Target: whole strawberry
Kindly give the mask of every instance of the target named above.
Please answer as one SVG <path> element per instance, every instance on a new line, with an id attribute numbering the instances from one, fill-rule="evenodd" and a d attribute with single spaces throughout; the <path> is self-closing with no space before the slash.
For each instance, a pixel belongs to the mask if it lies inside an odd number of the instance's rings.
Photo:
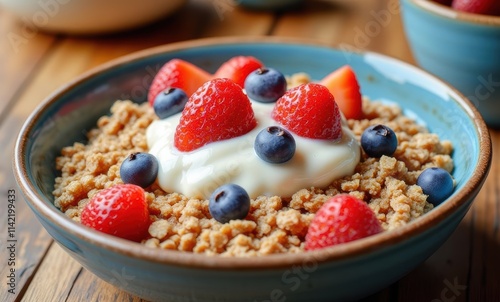
<path id="1" fill-rule="evenodd" d="M 348 242 L 366 237 L 382 232 L 383 230 L 373 211 L 368 206 L 366 203 L 348 194 L 340 194 L 331 198 L 319 209 L 309 227 L 305 241 L 305 250 L 313 250 Z"/>
<path id="2" fill-rule="evenodd" d="M 340 139 L 342 135 L 341 120 L 340 112 L 333 96 L 327 88 L 321 84 L 311 83 L 307 83 L 288 90 L 277 102 L 272 112 L 272 118 L 289 130 L 303 137 L 316 139 L 333 140 Z"/>
<path id="3" fill-rule="evenodd" d="M 244 88 L 245 78 L 252 72 L 264 66 L 259 60 L 254 57 L 250 56 L 235 56 L 230 59 L 221 65 L 218 70 L 214 74 L 214 78 L 226 78 L 230 79 L 234 82 Z"/>
<path id="4" fill-rule="evenodd" d="M 140 241 L 146 237 L 150 223 L 149 213 L 144 191 L 140 186 L 129 184 L 119 184 L 101 191 L 92 197 L 83 210 L 81 214 L 81 223 L 84 225 L 107 234 L 134 241 Z"/>
<path id="5" fill-rule="evenodd" d="M 219 78 L 211 80 L 198 89 L 189 99 L 181 115 L 174 137 L 174 145 L 178 150 L 186 152 L 195 150 L 209 143 L 237 137 L 247 133 L 253 129 L 257 124 L 251 105 L 250 101 L 240 86 L 229 79 L 223 78 Z"/>
<path id="6" fill-rule="evenodd" d="M 155 99 L 159 93 L 169 88 L 177 88 L 181 89 L 189 96 L 200 87 L 200 86 L 211 78 L 211 74 L 188 62 L 180 59 L 172 59 L 163 65 L 162 67 L 155 76 L 149 88 L 148 97 L 148 101 L 151 106 L 153 106 Z"/>

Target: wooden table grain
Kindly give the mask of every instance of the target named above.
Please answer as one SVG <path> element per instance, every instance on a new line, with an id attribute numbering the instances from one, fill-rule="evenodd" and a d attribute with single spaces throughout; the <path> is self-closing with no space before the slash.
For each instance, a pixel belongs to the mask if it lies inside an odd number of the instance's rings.
<path id="1" fill-rule="evenodd" d="M 221 10 L 215 4 L 218 0 L 191 0 L 180 12 L 155 24 L 128 32 L 101 36 L 75 36 L 45 33 L 28 27 L 4 9 L 0 8 L 0 143 L 1 148 L 0 175 L 1 196 L 0 223 L 1 254 L 0 263 L 0 301 L 142 301 L 102 281 L 83 268 L 60 248 L 44 230 L 26 205 L 12 175 L 12 152 L 17 133 L 30 112 L 55 89 L 95 66 L 120 56 L 158 45 L 199 38 L 222 36 L 262 36 L 304 37 L 348 50 L 370 50 L 389 55 L 414 64 L 404 33 L 397 0 L 309 0 L 297 10 L 281 12 L 247 11 L 228 0 Z M 500 301 L 500 183 L 499 176 L 500 163 L 497 153 L 500 149 L 500 132 L 491 129 L 494 153 L 491 171 L 473 206 L 456 231 L 433 256 L 402 279 L 362 301 L 444 301 Z M 15 225 L 9 225 L 8 214 L 9 204 L 15 205 Z"/>

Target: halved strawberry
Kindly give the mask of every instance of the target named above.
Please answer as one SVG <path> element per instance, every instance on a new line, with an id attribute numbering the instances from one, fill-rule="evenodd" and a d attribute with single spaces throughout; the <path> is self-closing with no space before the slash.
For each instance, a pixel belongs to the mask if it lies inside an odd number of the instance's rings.
<path id="1" fill-rule="evenodd" d="M 192 151 L 209 143 L 223 140 L 243 135 L 252 130 L 257 124 L 251 105 L 252 104 L 239 85 L 228 79 L 219 78 L 211 80 L 202 85 L 189 99 L 181 115 L 174 137 L 174 144 L 177 149 L 185 152 Z"/>
<path id="2" fill-rule="evenodd" d="M 289 90 L 277 101 L 272 113 L 272 118 L 283 125 L 284 127 L 300 136 L 316 139 L 336 140 L 342 137 L 341 118 L 339 109 L 333 96 L 325 86 L 315 83 L 309 83 L 300 85 Z"/>
<path id="3" fill-rule="evenodd" d="M 354 72 L 349 65 L 345 65 L 324 77 L 319 83 L 327 87 L 334 96 L 337 103 L 341 111 L 347 119 L 360 119 L 363 117 L 362 106 L 362 98 L 358 81 Z"/>
<path id="4" fill-rule="evenodd" d="M 180 88 L 189 96 L 193 93 L 204 83 L 211 79 L 211 74 L 188 62 L 180 59 L 172 59 L 163 65 L 154 78 L 149 89 L 148 98 L 148 102 L 153 105 L 155 97 L 164 90 L 168 88 Z"/>
<path id="5" fill-rule="evenodd" d="M 250 56 L 236 56 L 223 63 L 215 73 L 213 78 L 226 78 L 230 79 L 242 87 L 244 87 L 244 83 L 247 76 L 252 72 L 264 66 L 259 60 L 254 57 Z"/>
<path id="6" fill-rule="evenodd" d="M 500 15 L 500 2 L 497 0 L 453 0 L 452 4 L 452 8 L 457 10 L 475 14 L 496 15 Z"/>

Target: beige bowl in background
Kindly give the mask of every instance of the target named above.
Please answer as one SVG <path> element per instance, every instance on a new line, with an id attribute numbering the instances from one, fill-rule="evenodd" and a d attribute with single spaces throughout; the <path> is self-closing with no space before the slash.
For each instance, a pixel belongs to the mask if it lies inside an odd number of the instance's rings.
<path id="1" fill-rule="evenodd" d="M 0 6 L 13 13 L 19 17 L 23 23 L 35 26 L 45 31 L 60 32 L 74 34 L 93 34 L 114 32 L 129 29 L 150 23 L 172 14 L 184 4 L 187 0 L 0 0 Z"/>

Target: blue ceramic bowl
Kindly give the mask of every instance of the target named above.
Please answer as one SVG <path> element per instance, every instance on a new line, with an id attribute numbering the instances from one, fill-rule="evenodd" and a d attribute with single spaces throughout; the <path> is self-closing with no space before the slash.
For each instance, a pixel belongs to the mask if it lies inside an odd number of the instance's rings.
<path id="1" fill-rule="evenodd" d="M 448 82 L 469 98 L 478 109 L 489 126 L 496 128 L 500 128 L 500 17 L 472 14 L 455 11 L 449 7 L 427 0 L 402 0 L 402 7 L 404 27 L 416 61 L 420 66 Z"/>
<path id="2" fill-rule="evenodd" d="M 491 143 L 487 128 L 473 105 L 460 94 L 443 82 L 411 65 L 374 53 L 347 53 L 324 46 L 297 41 L 254 38 L 250 39 L 210 39 L 169 45 L 141 52 L 113 61 L 82 76 L 56 92 L 41 104 L 26 121 L 15 147 L 15 175 L 27 202 L 42 224 L 58 243 L 83 266 L 99 277 L 133 294 L 152 301 L 283 301 L 329 301 L 357 299 L 383 289 L 409 272 L 433 253 L 455 229 L 466 213 L 486 178 L 491 163 Z M 456 190 L 449 199 L 419 219 L 394 231 L 385 232 L 368 238 L 321 250 L 293 255 L 275 255 L 252 258 L 227 258 L 148 248 L 142 245 L 104 234 L 85 227 L 67 218 L 53 204 L 52 190 L 56 174 L 54 161 L 62 147 L 83 139 L 84 130 L 94 126 L 98 117 L 107 113 L 114 100 L 129 97 L 138 102 L 145 101 L 148 86 L 156 70 L 169 59 L 180 57 L 213 72 L 222 62 L 235 55 L 252 55 L 287 74 L 304 71 L 318 79 L 348 62 L 356 71 L 364 94 L 372 98 L 398 103 L 410 114 L 445 139 L 454 142 L 455 149 L 452 155 L 456 165 L 453 174 L 457 182 Z M 125 277 L 117 282 L 116 275 Z"/>

